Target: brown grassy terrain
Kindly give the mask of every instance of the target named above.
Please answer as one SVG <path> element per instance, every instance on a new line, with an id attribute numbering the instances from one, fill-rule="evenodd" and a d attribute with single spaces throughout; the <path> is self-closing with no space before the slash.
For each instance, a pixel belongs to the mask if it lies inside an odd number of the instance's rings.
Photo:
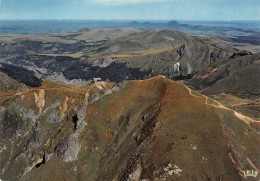
<path id="1" fill-rule="evenodd" d="M 174 50 L 174 48 L 172 47 L 168 47 L 164 48 L 156 50 L 139 51 L 133 52 L 128 52 L 131 54 L 119 54 L 102 57 L 105 58 L 123 58 L 136 57 L 143 56 L 152 55 L 159 54 L 164 52 L 168 52 Z"/>
<path id="2" fill-rule="evenodd" d="M 233 110 L 212 99 L 198 93 L 179 83 L 158 76 L 147 80 L 131 81 L 118 85 L 100 82 L 81 89 L 71 86 L 46 82 L 40 88 L 29 88 L 19 91 L 19 87 L 0 94 L 1 100 L 1 135 L 2 143 L 7 148 L 2 151 L 1 164 L 2 176 L 3 180 L 22 178 L 22 180 L 126 180 L 130 178 L 156 180 L 205 180 L 209 179 L 216 180 L 243 180 L 243 170 L 252 169 L 259 169 L 259 126 L 255 120 Z M 6 124 L 6 120 L 12 123 L 12 115 L 17 117 L 23 124 L 19 125 Z M 49 121 L 54 110 L 60 119 L 53 123 Z M 36 123 L 32 122 L 32 117 L 28 117 L 31 108 L 36 116 Z M 74 160 L 74 151 L 80 149 Z M 16 137 L 17 131 L 23 137 Z M 67 147 L 62 146 L 65 140 Z M 38 142 L 32 140 L 37 138 Z M 16 103 L 22 107 L 17 107 Z"/>

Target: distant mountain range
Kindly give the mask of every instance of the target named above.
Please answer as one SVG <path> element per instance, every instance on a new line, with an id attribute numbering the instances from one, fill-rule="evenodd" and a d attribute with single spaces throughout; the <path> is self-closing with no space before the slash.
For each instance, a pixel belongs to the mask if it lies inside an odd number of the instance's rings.
<path id="1" fill-rule="evenodd" d="M 122 181 L 213 180 L 236 181 L 245 179 L 244 170 L 253 170 L 255 174 L 260 166 L 259 154 L 260 108 L 260 51 L 257 40 L 258 34 L 237 28 L 220 28 L 182 24 L 176 21 L 162 23 L 140 22 L 132 21 L 122 27 L 136 27 L 134 28 L 92 29 L 88 27 L 73 33 L 49 33 L 37 35 L 9 34 L 0 34 L 0 159 L 1 180 L 42 180 L 51 181 L 55 180 Z M 214 36 L 187 34 L 170 28 L 200 33 L 205 32 L 219 34 Z M 228 37 L 223 35 L 228 34 L 243 34 L 243 36 Z M 245 47 L 251 51 L 242 50 Z M 113 25 L 103 24 L 108 27 Z"/>
<path id="2" fill-rule="evenodd" d="M 130 24 L 121 25 L 124 27 L 128 27 L 146 29 L 168 29 L 177 30 L 189 33 L 200 34 L 216 35 L 231 36 L 243 35 L 248 34 L 252 34 L 257 33 L 257 31 L 241 29 L 242 28 L 228 27 L 224 27 L 208 26 L 198 25 L 182 24 L 178 22 L 173 20 L 165 23 L 161 22 L 141 22 L 135 21 L 128 23 Z"/>
<path id="3" fill-rule="evenodd" d="M 238 22 L 239 23 L 234 22 L 229 24 L 218 22 L 204 23 L 206 22 L 197 22 L 197 24 L 193 22 L 189 22 L 181 23 L 173 20 L 171 21 L 110 21 L 78 20 L 28 20 L 0 20 L 0 34 L 38 34 L 47 33 L 74 32 L 79 31 L 82 29 L 93 29 L 116 28 L 135 28 L 149 30 L 159 30 L 166 29 L 177 30 L 182 31 L 187 33 L 209 35 L 234 36 L 245 36 L 254 34 L 260 32 L 260 26 L 258 29 L 258 23 Z"/>

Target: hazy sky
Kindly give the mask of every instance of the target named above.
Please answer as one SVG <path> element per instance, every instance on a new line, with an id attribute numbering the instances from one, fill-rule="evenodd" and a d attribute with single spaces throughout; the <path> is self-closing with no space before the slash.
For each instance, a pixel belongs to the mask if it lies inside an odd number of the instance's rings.
<path id="1" fill-rule="evenodd" d="M 260 20 L 260 0 L 0 0 L 0 19 L 108 19 L 134 19 L 139 20 L 143 19 L 150 20 L 154 19 L 157 20 L 215 20 Z"/>

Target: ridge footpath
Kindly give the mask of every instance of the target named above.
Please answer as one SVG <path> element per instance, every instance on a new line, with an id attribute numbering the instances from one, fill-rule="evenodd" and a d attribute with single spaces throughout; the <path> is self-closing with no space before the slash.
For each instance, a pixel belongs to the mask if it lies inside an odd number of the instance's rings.
<path id="1" fill-rule="evenodd" d="M 27 87 L 21 84 L 6 92 L 0 92 L 0 116 L 1 180 L 7 180 L 210 180 L 246 180 L 242 171 L 251 170 L 259 171 L 260 165 L 258 146 L 260 142 L 259 133 L 260 125 L 257 121 L 233 110 L 212 99 L 200 94 L 184 85 L 167 79 L 162 76 L 158 76 L 149 79 L 128 81 L 118 84 L 113 83 L 99 82 L 83 88 L 78 88 L 67 85 L 54 83 L 47 81 L 41 87 L 33 88 Z"/>

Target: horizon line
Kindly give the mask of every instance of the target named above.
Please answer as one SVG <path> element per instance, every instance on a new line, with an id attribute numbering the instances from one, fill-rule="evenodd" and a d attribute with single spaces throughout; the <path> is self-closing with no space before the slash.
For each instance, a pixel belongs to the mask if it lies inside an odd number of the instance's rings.
<path id="1" fill-rule="evenodd" d="M 15 21 L 25 21 L 38 20 L 42 21 L 40 20 L 46 21 L 44 20 L 55 21 L 70 21 L 74 20 L 91 21 L 216 21 L 220 22 L 222 21 L 227 22 L 244 21 L 260 21 L 260 19 L 258 20 L 238 20 L 240 19 L 232 20 L 212 20 L 188 19 L 87 19 L 83 18 L 71 19 L 46 19 L 42 18 L 38 19 L 1 19 L 0 17 L 0 21 L 3 20 L 10 21 L 14 20 Z"/>

